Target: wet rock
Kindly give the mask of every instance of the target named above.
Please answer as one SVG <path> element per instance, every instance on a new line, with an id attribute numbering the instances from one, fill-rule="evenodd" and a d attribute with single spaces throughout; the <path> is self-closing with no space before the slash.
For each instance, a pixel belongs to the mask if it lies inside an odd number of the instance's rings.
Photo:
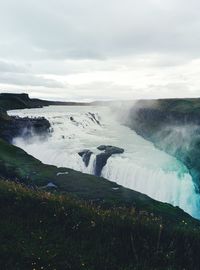
<path id="1" fill-rule="evenodd" d="M 95 114 L 90 112 L 88 114 L 90 119 L 95 123 L 98 123 L 96 124 L 100 125 L 100 123 L 98 119 L 97 119 Z"/>
<path id="2" fill-rule="evenodd" d="M 108 159 L 114 154 L 122 154 L 124 151 L 124 149 L 117 147 L 109 145 L 102 145 L 98 147 L 97 148 L 97 149 L 104 152 L 97 155 L 96 158 L 95 174 L 96 176 L 100 176 L 103 168 L 106 164 Z"/>
<path id="3" fill-rule="evenodd" d="M 105 151 L 105 153 L 108 153 L 112 155 L 113 154 L 119 154 L 124 153 L 124 149 L 117 147 L 109 145 L 102 145 L 96 148 L 101 151 Z"/>
<path id="4" fill-rule="evenodd" d="M 86 149 L 84 150 L 83 150 L 78 153 L 79 155 L 80 156 L 81 156 L 84 163 L 86 167 L 88 167 L 91 155 L 93 154 L 93 152 L 87 149 Z"/>
<path id="5" fill-rule="evenodd" d="M 15 117 L 11 117 L 9 116 L 5 113 L 0 113 L 0 138 L 1 138 L 10 143 L 11 143 L 13 138 L 20 136 L 26 137 L 30 137 L 34 134 L 41 135 L 45 135 L 49 133 L 50 128 L 50 124 L 48 120 L 44 118 L 32 118 L 24 117 L 26 118 Z"/>
<path id="6" fill-rule="evenodd" d="M 101 172 L 103 168 L 106 164 L 108 159 L 112 154 L 105 153 L 101 153 L 97 155 L 96 158 L 95 174 L 97 176 L 101 176 Z"/>

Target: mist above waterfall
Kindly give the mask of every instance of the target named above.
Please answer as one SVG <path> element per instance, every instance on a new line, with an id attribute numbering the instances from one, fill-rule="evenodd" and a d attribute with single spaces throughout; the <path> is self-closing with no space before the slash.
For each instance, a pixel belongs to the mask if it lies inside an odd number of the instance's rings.
<path id="1" fill-rule="evenodd" d="M 189 124 L 191 125 L 176 125 L 178 126 L 172 125 L 168 125 L 164 127 L 158 132 L 154 135 L 160 143 L 160 146 L 164 149 L 169 149 L 171 153 L 175 155 L 178 151 L 191 151 L 189 150 L 195 146 L 193 145 L 199 141 L 200 141 L 200 128 L 199 126 L 194 124 Z"/>
<path id="2" fill-rule="evenodd" d="M 49 120 L 51 127 L 51 132 L 46 140 L 42 140 L 34 136 L 28 141 L 22 137 L 15 138 L 13 143 L 22 148 L 30 154 L 47 164 L 52 164 L 61 167 L 68 167 L 86 173 L 95 174 L 97 157 L 102 151 L 97 148 L 101 145 L 108 145 L 122 148 L 124 152 L 110 155 L 107 160 L 100 173 L 101 176 L 129 188 L 146 194 L 157 200 L 170 203 L 183 209 L 195 217 L 199 217 L 200 198 L 195 189 L 195 185 L 189 172 L 185 166 L 175 158 L 155 148 L 153 144 L 145 140 L 128 127 L 121 124 L 122 118 L 119 119 L 120 114 L 124 113 L 123 117 L 128 117 L 129 110 L 127 106 L 123 111 L 123 103 L 111 107 L 99 106 L 70 107 L 52 106 L 39 109 L 20 110 L 9 112 L 14 115 L 34 117 L 37 116 L 42 116 Z M 82 158 L 78 153 L 85 149 L 92 151 L 87 166 Z M 130 104 L 131 109 L 134 104 Z"/>

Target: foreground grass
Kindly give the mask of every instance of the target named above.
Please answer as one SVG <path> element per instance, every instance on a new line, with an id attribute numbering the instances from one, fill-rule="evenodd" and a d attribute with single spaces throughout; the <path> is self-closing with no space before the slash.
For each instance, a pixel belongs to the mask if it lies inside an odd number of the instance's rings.
<path id="1" fill-rule="evenodd" d="M 133 207 L 114 207 L 106 210 L 88 203 L 78 200 L 66 195 L 53 194 L 41 191 L 32 191 L 18 184 L 0 180 L 0 269 L 10 270 L 49 269 L 53 270 L 76 269 L 98 270 L 107 269 L 111 270 L 150 269 L 200 269 L 200 263 L 199 252 L 200 244 L 200 230 L 199 223 L 188 224 L 184 219 L 173 223 L 164 222 L 161 216 L 157 216 L 150 212 L 146 211 L 138 211 Z"/>

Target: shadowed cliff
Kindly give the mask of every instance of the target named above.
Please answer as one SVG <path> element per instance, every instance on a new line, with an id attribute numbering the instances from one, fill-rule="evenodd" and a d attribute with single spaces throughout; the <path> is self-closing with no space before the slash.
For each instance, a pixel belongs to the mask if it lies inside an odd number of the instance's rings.
<path id="1" fill-rule="evenodd" d="M 185 164 L 189 170 L 194 180 L 197 184 L 198 188 L 200 187 L 200 99 L 168 99 L 164 100 L 150 100 L 138 101 L 130 110 L 125 123 L 146 139 L 152 141 L 156 147 L 174 156 Z"/>

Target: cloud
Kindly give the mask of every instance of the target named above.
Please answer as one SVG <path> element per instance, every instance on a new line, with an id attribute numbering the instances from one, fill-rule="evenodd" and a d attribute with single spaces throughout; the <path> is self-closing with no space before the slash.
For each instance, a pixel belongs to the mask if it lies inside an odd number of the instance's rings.
<path id="1" fill-rule="evenodd" d="M 196 0 L 185 1 L 179 0 L 122 0 L 72 0 L 33 0 L 0 0 L 0 85 L 9 90 L 18 91 L 19 86 L 24 90 L 30 86 L 29 94 L 36 95 L 62 98 L 95 99 L 102 98 L 125 99 L 135 97 L 197 96 L 199 91 L 200 27 L 200 19 L 199 14 L 200 2 Z"/>
<path id="2" fill-rule="evenodd" d="M 5 84 L 21 86 L 43 86 L 53 88 L 63 88 L 64 86 L 62 83 L 52 79 L 47 79 L 41 76 L 34 75 L 30 74 L 22 73 L 0 73 L 0 82 L 1 84 Z"/>
<path id="3" fill-rule="evenodd" d="M 14 1 L 10 0 L 5 1 L 0 0 L 0 23 L 1 41 L 0 46 L 2 55 L 19 58 L 25 57 L 30 58 L 34 57 L 48 59 L 75 59 L 79 58 L 88 59 L 101 59 L 138 53 L 181 53 L 193 56 L 199 54 L 200 38 L 199 25 L 200 23 L 198 10 L 200 7 L 200 3 L 194 0 L 190 1 L 172 0 L 167 1 L 159 0 L 143 0 L 139 1 L 133 0 L 95 0 L 97 1 L 87 0 L 84 1 L 78 0 L 71 1 L 67 0 L 45 0 L 41 1 L 37 0 L 18 0 Z"/>
<path id="4" fill-rule="evenodd" d="M 27 67 L 22 65 L 17 65 L 11 62 L 1 61 L 0 59 L 0 72 L 2 73 L 6 72 L 7 73 L 26 73 L 27 71 Z"/>

